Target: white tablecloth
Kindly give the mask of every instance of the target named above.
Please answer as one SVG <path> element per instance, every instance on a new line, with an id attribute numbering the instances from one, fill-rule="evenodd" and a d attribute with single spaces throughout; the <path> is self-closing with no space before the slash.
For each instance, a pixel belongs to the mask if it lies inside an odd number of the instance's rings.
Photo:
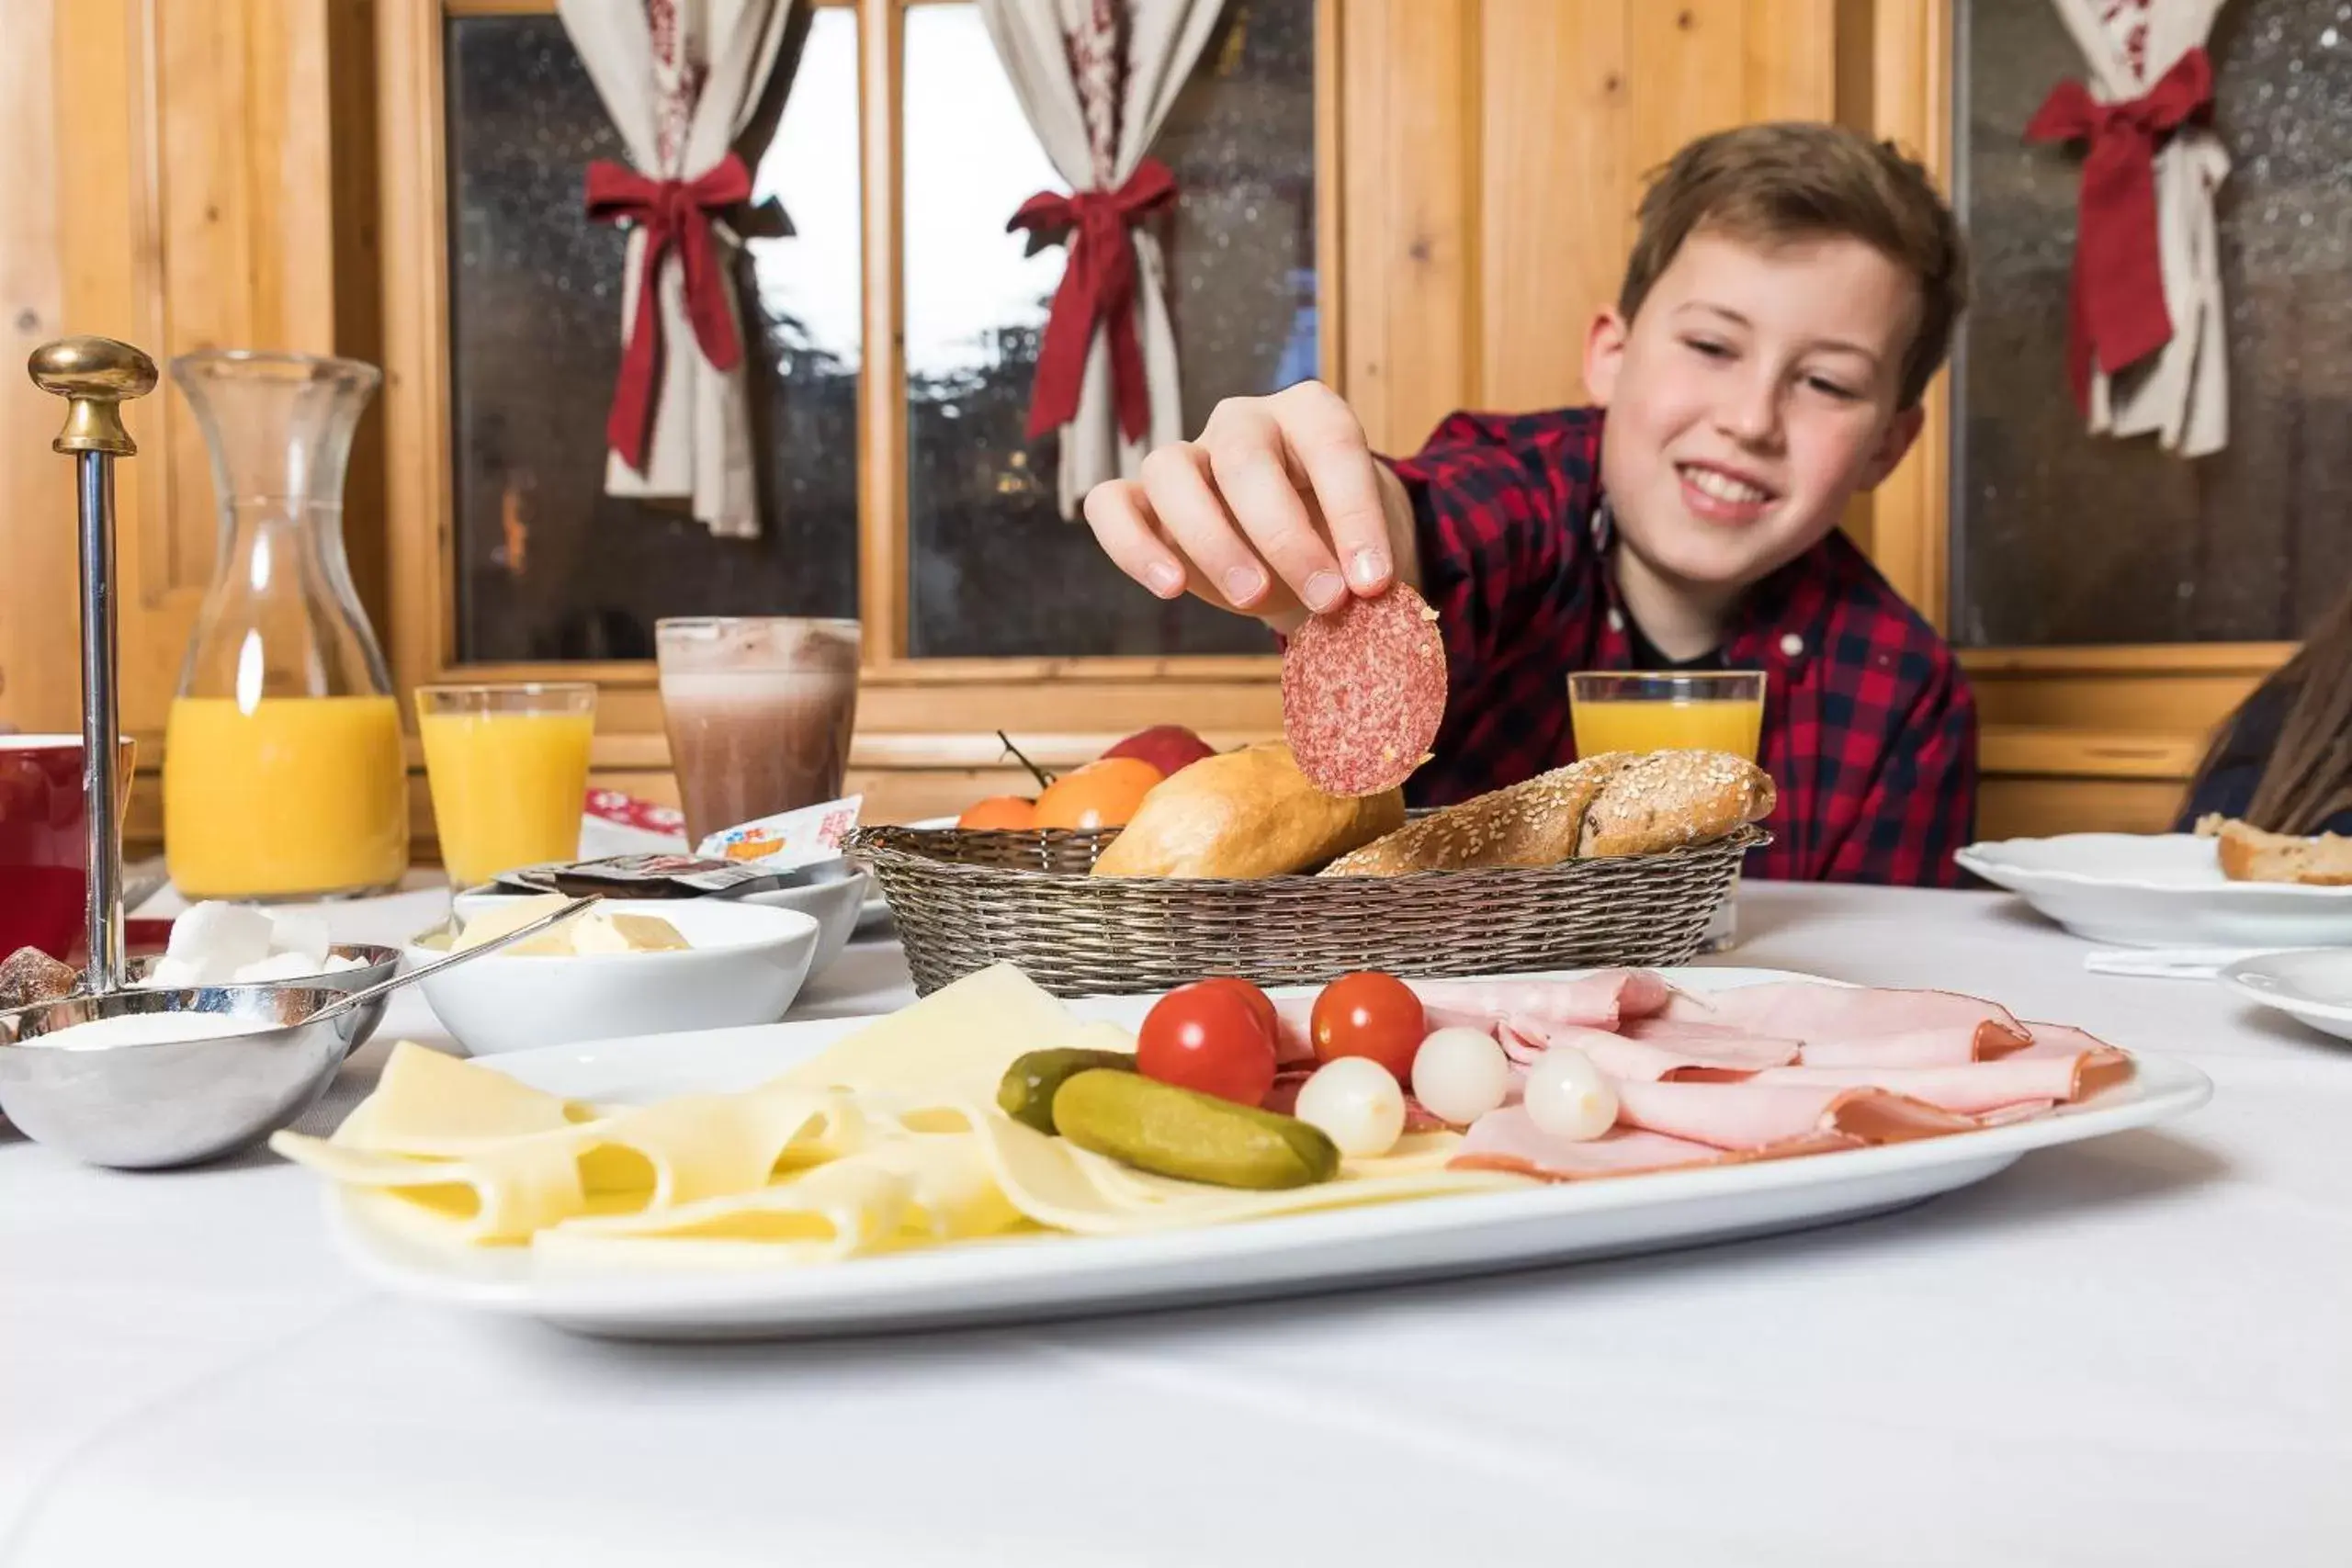
<path id="1" fill-rule="evenodd" d="M 23 1141 L 0 1142 L 0 1564 L 506 1564 L 1317 1563 L 2333 1564 L 2352 1561 L 2352 1049 L 2242 1007 L 2210 984 L 2086 976 L 2083 947 L 1999 897 L 1747 884 L 1736 963 L 1975 992 L 2145 1051 L 2180 1053 L 2217 1079 L 2214 1103 L 2174 1126 L 2034 1155 L 1988 1182 L 1903 1213 L 1794 1236 L 1487 1280 L 1055 1326 L 786 1347 L 629 1347 L 412 1304 L 366 1287 L 328 1251 L 315 1179 L 262 1155 L 204 1171 L 140 1176 L 85 1170 Z M 807 996 L 807 1012 L 871 1010 L 910 996 L 895 947 L 858 944 Z M 334 915 L 355 938 L 403 936 L 435 917 L 440 896 L 420 892 Z M 347 1068 L 333 1113 L 363 1092 L 382 1044 Z M 413 1000 L 390 1018 L 384 1038 L 434 1030 Z"/>

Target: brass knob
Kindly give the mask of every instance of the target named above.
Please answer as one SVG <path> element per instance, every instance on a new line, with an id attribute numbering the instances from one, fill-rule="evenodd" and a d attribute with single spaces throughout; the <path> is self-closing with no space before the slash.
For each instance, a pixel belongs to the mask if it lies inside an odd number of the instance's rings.
<path id="1" fill-rule="evenodd" d="M 28 361 L 29 377 L 40 389 L 71 400 L 65 426 L 51 446 L 60 454 L 92 452 L 125 457 L 135 455 L 137 447 L 119 416 L 120 402 L 148 394 L 157 383 L 157 370 L 152 359 L 139 349 L 109 338 L 84 335 L 53 340 L 34 351 Z"/>

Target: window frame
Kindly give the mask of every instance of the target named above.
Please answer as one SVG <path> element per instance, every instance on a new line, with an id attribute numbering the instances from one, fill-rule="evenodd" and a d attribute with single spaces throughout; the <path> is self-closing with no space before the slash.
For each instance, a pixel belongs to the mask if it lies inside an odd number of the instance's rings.
<path id="1" fill-rule="evenodd" d="M 2294 652 L 2295 643 L 2232 642 L 2133 645 L 1993 647 L 1958 650 L 1979 701 L 1981 771 L 2028 790 L 2045 780 L 2091 778 L 2134 785 L 2188 780 L 2202 750 L 2204 738 L 2250 689 Z M 1852 19 L 1869 28 L 1839 39 L 1868 85 L 1872 130 L 1916 152 L 1947 191 L 1960 171 L 1956 146 L 1961 0 L 1866 0 Z M 1928 392 L 1925 425 L 1912 453 L 1870 500 L 1869 550 L 1883 573 L 1941 632 L 1952 625 L 1951 508 L 1955 409 L 1949 375 L 1939 376 Z"/>
<path id="2" fill-rule="evenodd" d="M 902 339 L 903 19 L 908 7 L 956 0 L 797 0 L 816 7 L 854 9 L 859 20 L 864 346 L 859 388 L 859 612 L 865 627 L 856 767 L 986 767 L 997 759 L 996 727 L 1046 735 L 1039 761 L 1052 763 L 1145 706 L 1157 717 L 1237 737 L 1279 728 L 1275 655 L 951 659 L 910 657 L 906 368 Z M 596 765 L 658 768 L 667 761 L 651 661 L 458 663 L 452 442 L 443 39 L 450 17 L 552 14 L 555 0 L 427 0 L 379 7 L 377 37 L 384 278 L 388 508 L 392 518 L 390 656 L 402 688 L 458 675 L 469 680 L 594 680 L 602 692 Z M 1343 360 L 1339 111 L 1340 0 L 1316 0 L 1317 296 L 1319 375 L 1336 386 Z"/>

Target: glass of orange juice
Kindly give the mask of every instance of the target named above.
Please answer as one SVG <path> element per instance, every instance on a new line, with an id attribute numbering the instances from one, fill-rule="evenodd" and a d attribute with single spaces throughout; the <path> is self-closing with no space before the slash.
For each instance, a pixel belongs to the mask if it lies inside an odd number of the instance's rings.
<path id="1" fill-rule="evenodd" d="M 444 863 L 458 887 L 476 886 L 518 867 L 574 859 L 578 852 L 597 690 L 586 682 L 468 684 L 421 686 L 416 693 L 420 729 Z"/>
<path id="2" fill-rule="evenodd" d="M 1759 751 L 1766 676 L 1761 671 L 1575 672 L 1568 677 L 1571 717 L 1578 756 L 1589 757 L 1606 752 L 1690 749 L 1727 752 L 1755 762 Z M 1702 948 L 1716 953 L 1733 946 L 1737 937 L 1734 899 L 1727 896 L 1713 915 Z"/>

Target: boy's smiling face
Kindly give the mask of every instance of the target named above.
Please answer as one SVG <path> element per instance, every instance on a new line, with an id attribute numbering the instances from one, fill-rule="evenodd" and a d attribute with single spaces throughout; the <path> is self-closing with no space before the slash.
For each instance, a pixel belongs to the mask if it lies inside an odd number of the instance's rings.
<path id="1" fill-rule="evenodd" d="M 1833 233 L 1758 244 L 1703 229 L 1690 234 L 1627 323 L 1611 309 L 1596 319 L 1588 340 L 1585 379 L 1595 400 L 1607 408 L 1601 476 L 1622 538 L 1654 575 L 1703 598 L 1737 592 L 1805 551 L 1835 527 L 1850 495 L 1880 483 L 1919 433 L 1921 410 L 1896 408 L 1905 356 L 1920 317 L 1919 287 L 1901 266 L 1862 241 Z"/>

